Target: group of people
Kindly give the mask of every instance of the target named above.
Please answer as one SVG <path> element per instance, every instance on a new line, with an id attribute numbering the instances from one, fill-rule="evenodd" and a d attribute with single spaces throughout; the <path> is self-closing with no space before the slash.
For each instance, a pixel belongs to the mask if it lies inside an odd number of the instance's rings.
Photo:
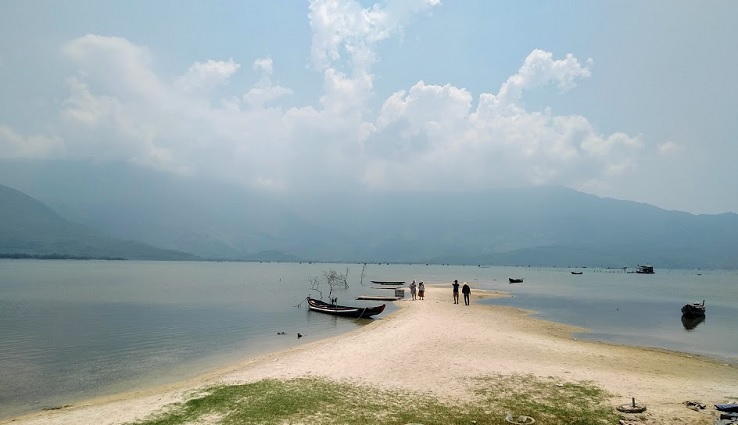
<path id="1" fill-rule="evenodd" d="M 424 297 L 425 288 L 423 280 L 416 284 L 416 282 L 414 279 L 410 285 L 410 291 L 412 299 L 413 300 L 419 299 L 423 301 Z M 468 284 L 464 281 L 461 291 L 463 295 L 465 305 L 469 306 L 470 302 L 470 298 L 471 290 Z M 458 280 L 454 280 L 452 285 L 453 289 L 453 294 L 454 304 L 459 304 L 459 286 Z"/>
<path id="2" fill-rule="evenodd" d="M 465 305 L 470 305 L 470 295 L 471 291 L 469 286 L 465 281 L 463 285 L 461 291 L 463 295 Z M 452 285 L 453 289 L 453 294 L 454 304 L 459 304 L 459 285 L 458 280 L 454 280 Z"/>
<path id="3" fill-rule="evenodd" d="M 424 299 L 425 287 L 423 281 L 420 281 L 416 286 L 416 282 L 414 279 L 410 286 L 410 290 L 412 299 L 414 300 L 418 299 L 422 300 Z"/>

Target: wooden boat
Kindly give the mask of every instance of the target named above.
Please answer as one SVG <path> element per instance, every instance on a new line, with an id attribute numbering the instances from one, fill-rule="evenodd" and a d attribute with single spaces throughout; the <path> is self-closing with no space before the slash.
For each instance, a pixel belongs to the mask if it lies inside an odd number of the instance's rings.
<path id="1" fill-rule="evenodd" d="M 681 311 L 684 316 L 691 317 L 705 316 L 705 310 L 704 299 L 702 303 L 698 303 L 686 304 L 681 308 Z"/>
<path id="2" fill-rule="evenodd" d="M 402 285 L 406 282 L 404 281 L 380 281 L 372 280 L 371 283 L 383 285 Z"/>
<path id="3" fill-rule="evenodd" d="M 509 277 L 509 283 L 521 283 L 523 282 L 523 278 L 515 278 Z"/>
<path id="4" fill-rule="evenodd" d="M 692 330 L 694 329 L 705 320 L 705 315 L 694 316 L 685 314 L 681 315 L 681 321 L 685 330 Z"/>
<path id="5" fill-rule="evenodd" d="M 333 315 L 358 318 L 367 318 L 381 313 L 385 309 L 386 305 L 384 304 L 372 307 L 362 307 L 344 306 L 333 303 L 328 303 L 308 297 L 307 299 L 309 308 L 310 310 Z"/>
<path id="6" fill-rule="evenodd" d="M 377 296 L 363 295 L 355 298 L 357 299 L 355 300 L 369 300 L 388 301 L 396 301 L 400 299 L 400 297 L 394 296 Z"/>
<path id="7" fill-rule="evenodd" d="M 580 275 L 584 273 L 580 271 L 579 271 L 571 271 L 571 274 L 574 275 Z"/>

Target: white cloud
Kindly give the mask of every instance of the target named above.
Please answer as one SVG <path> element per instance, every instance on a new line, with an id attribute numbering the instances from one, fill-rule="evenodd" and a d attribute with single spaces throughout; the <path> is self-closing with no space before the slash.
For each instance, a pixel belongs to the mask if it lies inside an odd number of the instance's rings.
<path id="1" fill-rule="evenodd" d="M 682 149 L 678 144 L 672 141 L 668 141 L 658 146 L 658 152 L 663 155 L 667 155 L 672 154 L 678 152 Z"/>
<path id="2" fill-rule="evenodd" d="M 309 18 L 313 34 L 311 53 L 313 66 L 316 70 L 324 72 L 325 94 L 321 101 L 326 107 L 338 110 L 360 106 L 367 100 L 373 87 L 373 76 L 370 71 L 377 58 L 376 48 L 378 43 L 401 31 L 405 23 L 413 16 L 440 4 L 440 0 L 388 0 L 381 5 L 377 4 L 370 8 L 364 8 L 355 0 L 311 0 Z"/>
<path id="3" fill-rule="evenodd" d="M 53 136 L 34 135 L 28 136 L 19 134 L 9 127 L 5 125 L 0 124 L 0 158 L 49 158 L 62 153 L 63 142 L 59 137 Z"/>
<path id="4" fill-rule="evenodd" d="M 440 0 L 388 0 L 381 5 L 377 4 L 370 8 L 363 8 L 356 0 L 312 0 L 310 6 L 309 16 L 313 33 L 312 53 L 313 65 L 320 71 L 332 66 L 346 55 L 352 63 L 352 67 L 361 71 L 366 71 L 376 59 L 374 48 L 377 43 L 388 38 L 397 32 L 401 32 L 404 24 L 417 13 L 428 10 L 440 4 Z"/>
<path id="5" fill-rule="evenodd" d="M 288 88 L 277 85 L 272 85 L 271 76 L 273 72 L 273 63 L 270 57 L 254 60 L 253 69 L 257 72 L 261 74 L 261 78 L 254 88 L 250 89 L 243 97 L 243 101 L 253 107 L 262 107 L 267 103 L 275 100 L 283 96 L 292 94 L 292 90 Z"/>
<path id="6" fill-rule="evenodd" d="M 404 187 L 416 189 L 441 188 L 445 189 L 468 188 L 529 184 L 559 184 L 573 186 L 616 176 L 633 165 L 626 160 L 641 147 L 640 140 L 618 133 L 609 136 L 600 134 L 584 116 L 552 116 L 550 110 L 527 112 L 521 102 L 524 91 L 552 84 L 565 91 L 576 86 L 576 79 L 590 77 L 590 71 L 571 55 L 556 61 L 551 53 L 535 49 L 526 59 L 518 72 L 507 80 L 496 94 L 481 93 L 476 111 L 471 110 L 472 97 L 467 91 L 450 85 L 436 86 L 418 83 L 408 92 L 395 93 L 385 101 L 381 112 L 367 139 L 367 151 L 373 153 L 363 177 L 364 183 L 377 188 Z M 428 173 L 405 172 L 409 168 L 433 171 Z"/>
<path id="7" fill-rule="evenodd" d="M 184 75 L 176 79 L 175 86 L 186 92 L 192 92 L 198 90 L 208 90 L 219 85 L 225 84 L 230 77 L 239 69 L 240 65 L 235 63 L 231 58 L 229 61 L 217 61 L 209 60 L 205 63 L 197 62 L 191 66 Z"/>
<path id="8" fill-rule="evenodd" d="M 96 86 L 104 87 L 106 91 L 118 96 L 149 98 L 157 95 L 161 89 L 162 84 L 158 77 L 151 68 L 152 62 L 152 55 L 146 47 L 137 46 L 120 37 L 111 37 L 89 34 L 82 37 L 71 40 L 62 47 L 62 53 L 72 60 L 80 67 L 80 71 Z"/>
<path id="9" fill-rule="evenodd" d="M 588 67 L 584 67 L 569 53 L 565 59 L 554 60 L 551 52 L 536 49 L 527 56 L 518 73 L 510 77 L 501 87 L 497 95 L 491 95 L 484 98 L 484 105 L 497 109 L 501 112 L 505 112 L 506 107 L 510 113 L 517 113 L 520 100 L 524 90 L 529 90 L 552 83 L 556 84 L 562 92 L 572 89 L 577 79 L 592 76 L 589 67 L 594 62 L 590 59 L 587 60 Z"/>
<path id="10" fill-rule="evenodd" d="M 602 134 L 582 115 L 554 116 L 550 110 L 527 111 L 522 103 L 525 92 L 552 84 L 564 92 L 591 75 L 591 61 L 581 62 L 571 54 L 556 60 L 552 52 L 533 50 L 516 73 L 502 83 L 497 93 L 479 93 L 476 103 L 473 93 L 452 84 L 437 85 L 420 82 L 386 97 L 379 112 L 371 112 L 367 104 L 375 94 L 372 69 L 381 41 L 400 33 L 411 18 L 440 4 L 434 0 L 390 1 L 364 9 L 356 1 L 316 0 L 310 3 L 309 19 L 313 33 L 312 57 L 315 70 L 323 74 L 323 94 L 318 104 L 287 108 L 278 102 L 293 90 L 274 83 L 279 64 L 269 56 L 253 59 L 252 68 L 259 80 L 244 92 L 229 91 L 228 83 L 241 68 L 234 59 L 197 61 L 171 82 L 155 72 L 153 53 L 122 38 L 87 35 L 64 44 L 63 53 L 79 67 L 79 73 L 68 80 L 69 97 L 61 103 L 59 136 L 31 140 L 14 134 L 8 127 L 0 127 L 0 142 L 19 154 L 61 151 L 67 156 L 123 159 L 174 172 L 211 175 L 270 190 L 295 190 L 320 187 L 432 190 L 551 183 L 577 187 L 597 187 L 637 165 L 632 159 L 643 146 L 639 138 L 620 133 Z"/>

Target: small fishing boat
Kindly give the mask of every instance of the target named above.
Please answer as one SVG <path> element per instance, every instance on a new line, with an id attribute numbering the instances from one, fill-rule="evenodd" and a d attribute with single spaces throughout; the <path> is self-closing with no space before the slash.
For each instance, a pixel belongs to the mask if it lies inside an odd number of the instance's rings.
<path id="1" fill-rule="evenodd" d="M 689 331 L 694 329 L 700 324 L 705 321 L 705 315 L 692 316 L 692 315 L 683 314 L 681 317 L 681 322 L 683 325 L 684 329 Z"/>
<path id="2" fill-rule="evenodd" d="M 339 305 L 334 302 L 330 303 L 308 297 L 307 299 L 309 308 L 310 310 L 323 313 L 339 316 L 359 318 L 367 318 L 382 313 L 386 306 L 385 304 L 371 307 L 363 307 L 345 306 Z"/>
<path id="3" fill-rule="evenodd" d="M 686 304 L 681 308 L 681 311 L 684 316 L 691 317 L 705 316 L 705 305 L 703 299 L 702 303 L 698 303 Z"/>
<path id="4" fill-rule="evenodd" d="M 523 278 L 515 278 L 509 277 L 509 283 L 521 283 L 523 282 Z"/>
<path id="5" fill-rule="evenodd" d="M 580 275 L 584 273 L 581 271 L 571 271 L 571 274 L 574 275 Z"/>
<path id="6" fill-rule="evenodd" d="M 653 266 L 649 265 L 639 265 L 636 270 L 635 272 L 638 274 L 654 274 L 654 270 Z"/>
<path id="7" fill-rule="evenodd" d="M 404 281 L 380 281 L 372 280 L 371 283 L 382 285 L 402 285 L 406 282 Z"/>

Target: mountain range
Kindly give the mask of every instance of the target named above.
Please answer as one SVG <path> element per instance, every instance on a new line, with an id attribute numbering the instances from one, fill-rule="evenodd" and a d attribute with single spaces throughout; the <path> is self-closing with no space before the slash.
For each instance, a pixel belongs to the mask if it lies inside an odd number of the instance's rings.
<path id="1" fill-rule="evenodd" d="M 629 267 L 647 263 L 663 268 L 738 268 L 738 214 L 699 215 L 665 210 L 646 204 L 599 197 L 560 187 L 541 187 L 462 192 L 333 193 L 320 191 L 280 197 L 217 182 L 171 175 L 129 165 L 80 161 L 37 161 L 1 160 L 0 169 L 0 213 L 0 253 L 18 252 L 40 254 L 79 252 L 89 256 L 147 259 L 177 259 L 371 262 L 506 265 Z"/>

